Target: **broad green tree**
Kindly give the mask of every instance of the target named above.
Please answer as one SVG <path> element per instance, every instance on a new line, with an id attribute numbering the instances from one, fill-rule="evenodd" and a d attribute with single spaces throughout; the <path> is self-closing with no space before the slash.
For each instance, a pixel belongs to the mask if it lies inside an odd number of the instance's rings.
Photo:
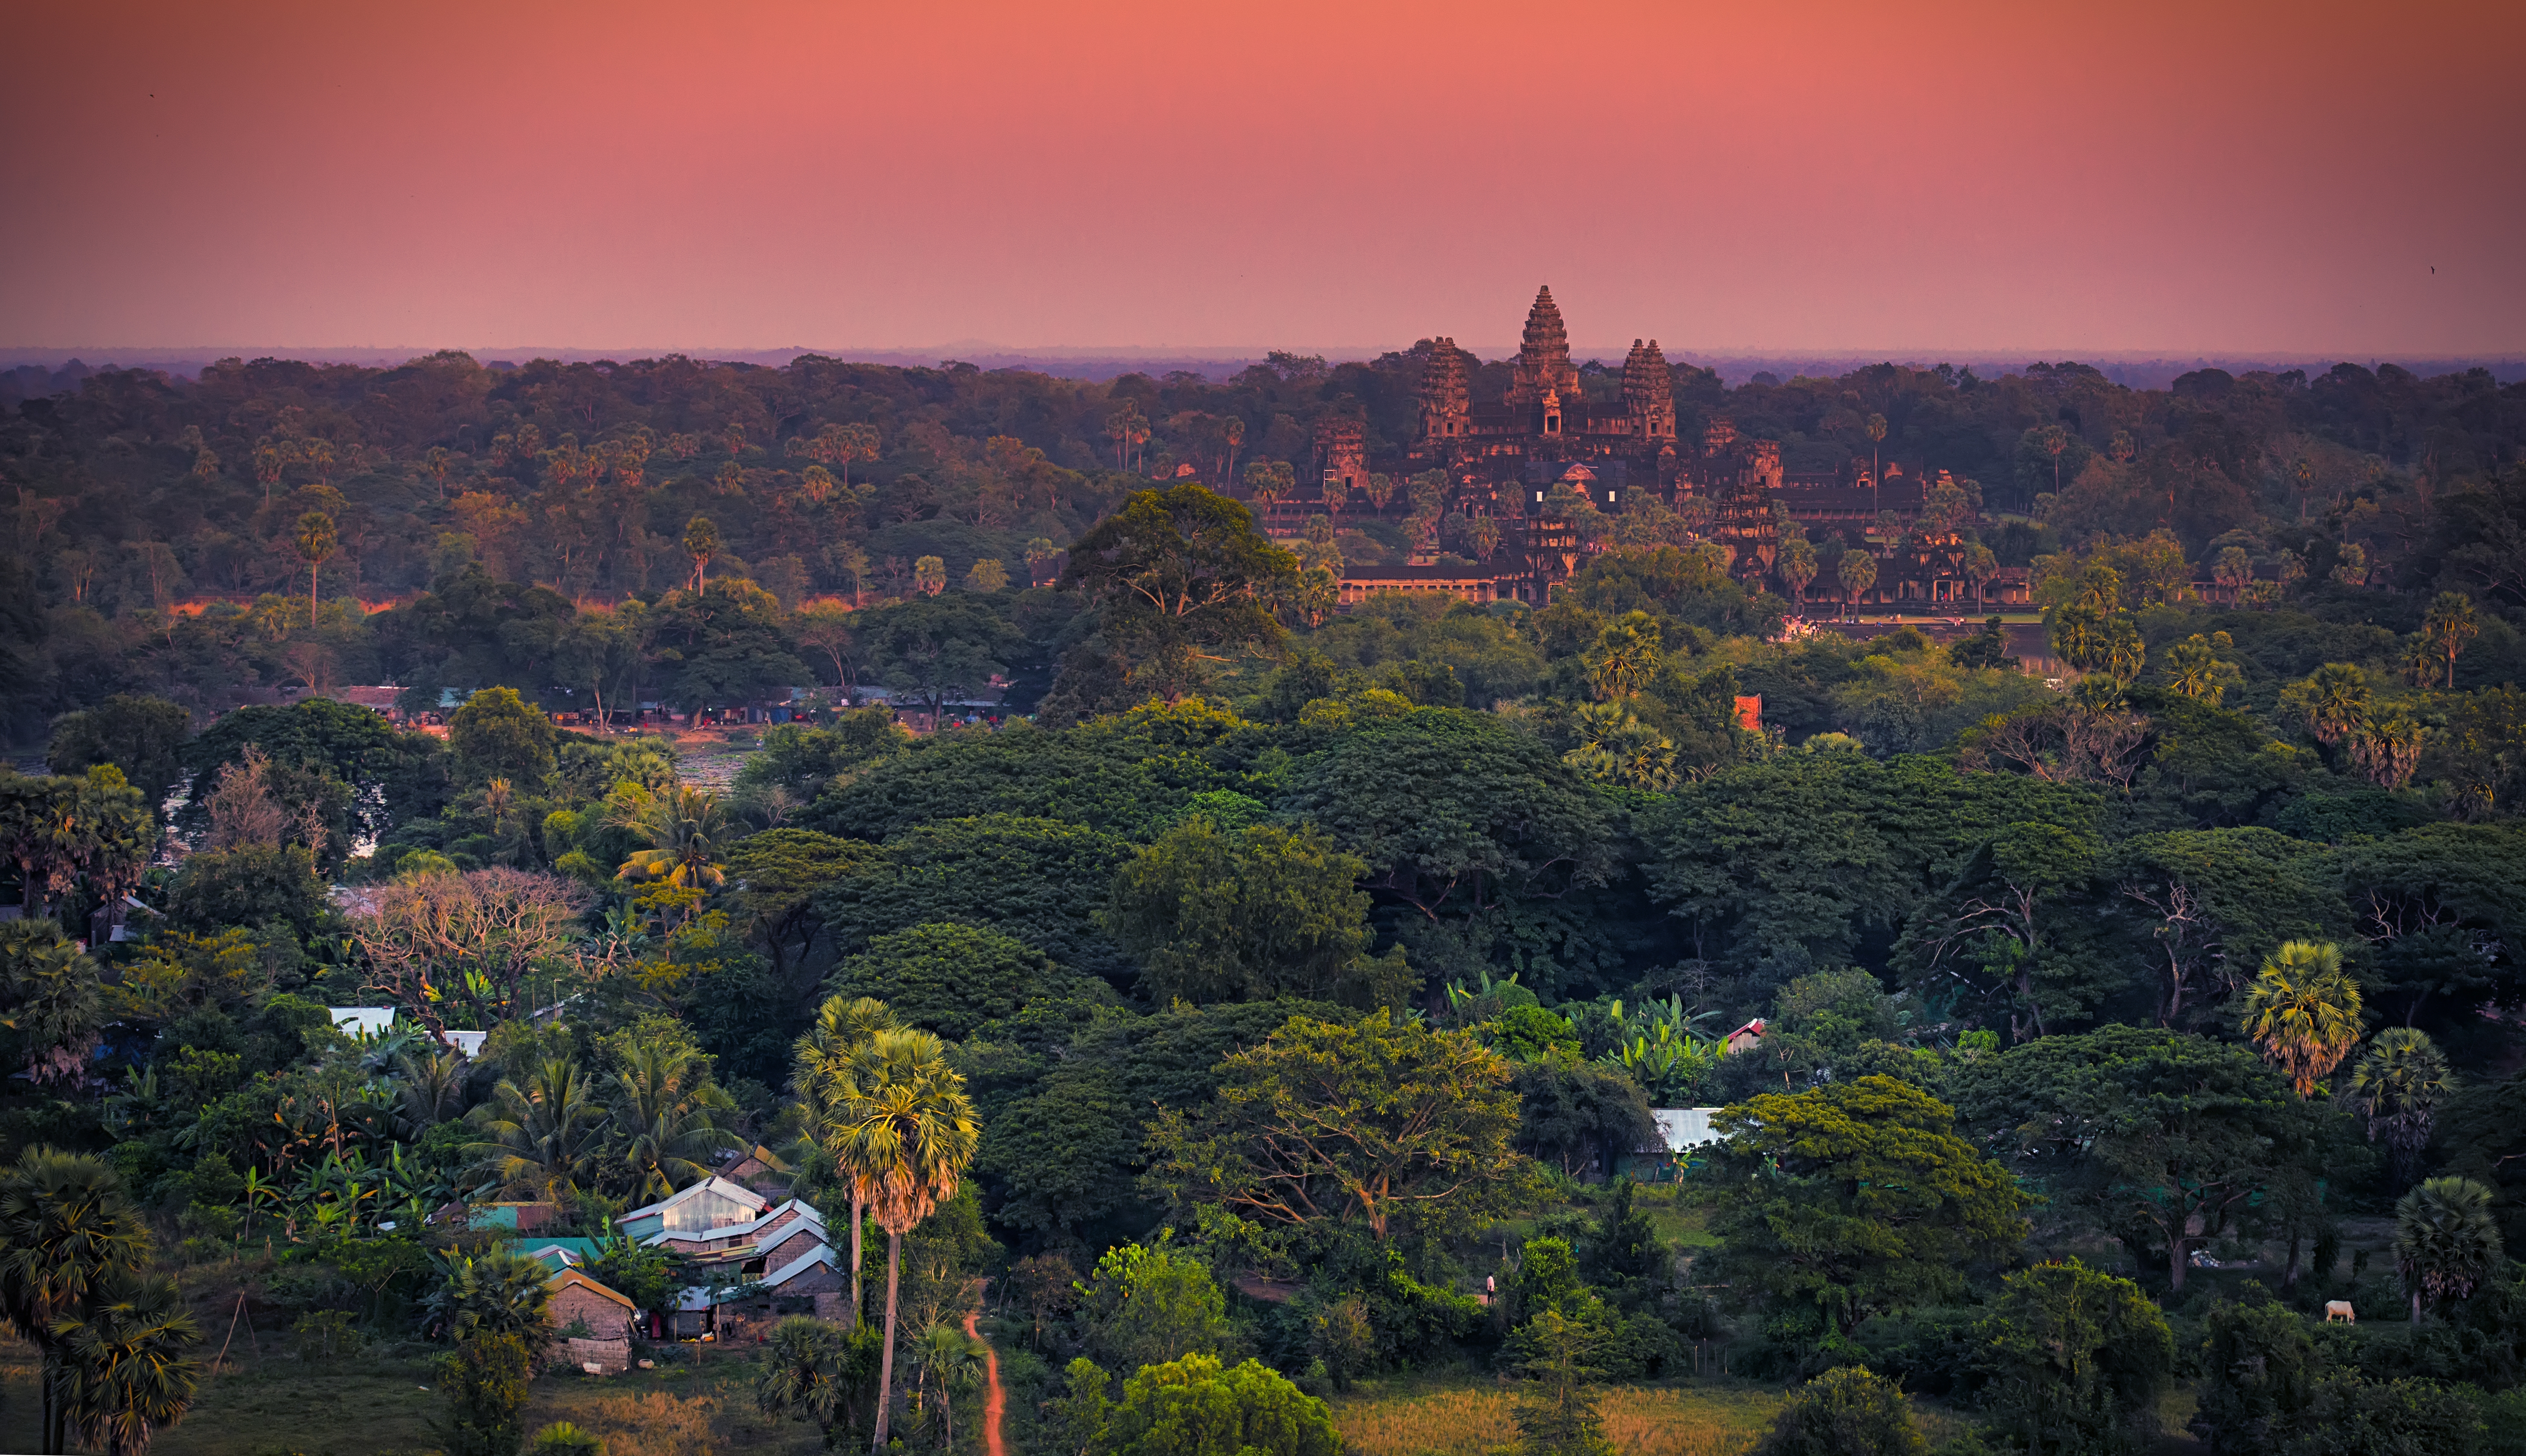
<path id="1" fill-rule="evenodd" d="M 1919 1456 L 1928 1446 L 1912 1417 L 1900 1384 L 1858 1366 L 1845 1366 L 1827 1371 L 1792 1392 L 1755 1449 L 1755 1456 Z"/>
<path id="2" fill-rule="evenodd" d="M 1125 1380 L 1121 1397 L 1104 1416 L 1101 1438 L 1088 1448 L 1086 1456 L 1337 1456 L 1342 1444 L 1325 1402 L 1308 1396 L 1271 1367 L 1250 1359 L 1227 1369 L 1212 1355 L 1197 1354 L 1141 1369 Z"/>
<path id="3" fill-rule="evenodd" d="M 541 793 L 555 769 L 558 732 L 548 717 L 512 687 L 488 687 L 473 694 L 449 717 L 449 741 L 461 778 L 478 785 L 492 778 L 504 778 L 528 793 Z"/>
<path id="4" fill-rule="evenodd" d="M 2305 1150 L 2312 1115 L 2282 1077 L 2247 1047 L 2169 1030 L 2108 1026 L 2080 1035 L 2055 1034 L 1956 1068 L 1951 1082 L 1961 1122 L 2015 1170 L 2045 1182 L 2054 1204 L 2121 1242 L 2135 1259 L 2161 1259 L 2173 1289 L 2183 1289 L 2192 1251 L 2248 1218 L 2282 1176 L 2284 1162 Z"/>
<path id="5" fill-rule="evenodd" d="M 1232 651 L 1278 642 L 1281 632 L 1267 599 L 1277 583 L 1295 573 L 1295 559 L 1266 538 L 1244 505 L 1194 482 L 1135 493 L 1070 547 L 1061 585 L 1090 596 L 1104 608 L 1103 633 L 1122 657 L 1127 687 L 1135 700 L 1153 694 L 1173 700 L 1207 679 L 1209 665 Z"/>
<path id="6" fill-rule="evenodd" d="M 1115 1369 L 1137 1369 L 1196 1355 L 1216 1355 L 1235 1341 L 1235 1332 L 1227 1318 L 1225 1296 L 1200 1259 L 1188 1251 L 1145 1243 L 1119 1245 L 1102 1255 L 1086 1280 L 1079 1286 L 1079 1318 L 1088 1354 Z"/>
<path id="7" fill-rule="evenodd" d="M 1469 1229 L 1522 1206 L 1530 1196 L 1534 1167 L 1512 1147 L 1517 1119 L 1510 1065 L 1465 1032 L 1435 1032 L 1380 1010 L 1349 1026 L 1294 1016 L 1261 1045 L 1227 1058 L 1214 1101 L 1192 1114 L 1166 1112 L 1151 1131 L 1152 1186 L 1180 1208 L 1213 1201 L 1267 1227 L 1288 1229 L 1345 1223 L 1364 1228 L 1382 1243 L 1398 1234 L 1431 1235 Z"/>
<path id="8" fill-rule="evenodd" d="M 2088 1268 L 2074 1260 L 2045 1264 L 2010 1277 L 1976 1333 L 1994 1378 L 1991 1405 L 2001 1427 L 2034 1456 L 2123 1456 L 2150 1449 L 2157 1437 L 2157 1399 L 2174 1375 L 2174 1341 L 2165 1318 L 2137 1284 Z"/>
<path id="9" fill-rule="evenodd" d="M 105 698 L 92 708 L 64 715 L 54 723 L 46 754 L 47 765 L 55 776 L 81 776 L 97 765 L 113 764 L 155 813 L 183 771 L 181 751 L 190 733 L 192 713 L 179 705 L 157 697 L 118 693 Z"/>
<path id="10" fill-rule="evenodd" d="M 874 998 L 884 1003 L 900 1024 L 929 1030 L 952 1041 L 964 1041 L 981 1024 L 1013 1015 L 1032 996 L 1056 992 L 1062 979 L 1043 953 L 997 929 L 948 922 L 920 925 L 874 937 L 865 950 L 838 963 L 826 984 L 834 999 Z"/>
<path id="11" fill-rule="evenodd" d="M 1730 1108 L 1712 1122 L 1727 1136 L 1712 1157 L 1714 1229 L 1726 1241 L 1735 1278 L 1776 1303 L 1814 1307 L 1827 1333 L 1844 1333 L 1873 1315 L 1940 1301 L 1960 1292 L 1969 1267 L 2007 1260 L 2026 1233 L 2025 1198 L 2006 1170 L 1953 1131 L 1953 1110 L 1919 1089 L 1880 1075 L 1789 1094 L 1765 1094 Z"/>
<path id="12" fill-rule="evenodd" d="M 1194 815 L 1140 852 L 1118 873 L 1104 922 L 1123 947 L 1139 961 L 1146 992 L 1161 1001 L 1181 997 L 1197 1002 L 1292 996 L 1361 1005 L 1398 1004 L 1411 989 L 1398 955 L 1380 962 L 1367 956 L 1369 896 L 1355 887 L 1368 866 L 1311 828 L 1259 825 L 1224 831 L 1207 817 Z"/>

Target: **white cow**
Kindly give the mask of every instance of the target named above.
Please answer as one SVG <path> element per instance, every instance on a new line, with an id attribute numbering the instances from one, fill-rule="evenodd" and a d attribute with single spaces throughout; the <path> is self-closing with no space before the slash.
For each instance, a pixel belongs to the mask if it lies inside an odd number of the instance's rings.
<path id="1" fill-rule="evenodd" d="M 2337 1321 L 2355 1324 L 2355 1311 L 2351 1302 L 2345 1300 L 2332 1300 L 2327 1302 L 2325 1309 L 2325 1322 L 2329 1324 Z"/>

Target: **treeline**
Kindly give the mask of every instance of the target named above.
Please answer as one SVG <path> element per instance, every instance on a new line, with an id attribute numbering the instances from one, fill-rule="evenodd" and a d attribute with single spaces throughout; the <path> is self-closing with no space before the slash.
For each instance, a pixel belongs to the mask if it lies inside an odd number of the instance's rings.
<path id="1" fill-rule="evenodd" d="M 1364 419 L 1372 451 L 1399 449 L 1416 429 L 1417 350 L 1347 365 L 1281 355 L 1219 383 L 1185 375 L 1086 383 L 1021 372 L 861 366 L 809 356 L 782 369 L 666 360 L 491 369 L 451 353 L 385 370 L 227 360 L 193 380 L 107 370 L 64 395 L 25 399 L 0 427 L 16 520 L 0 604 L 17 731 L 119 689 L 148 686 L 205 713 L 312 683 L 412 678 L 437 661 L 429 621 L 363 631 L 357 600 L 463 597 L 453 611 L 514 622 L 512 661 L 461 664 L 483 675 L 445 685 L 550 686 L 535 643 L 567 603 L 656 601 L 681 582 L 750 578 L 785 610 L 821 594 L 884 600 L 950 584 L 1050 579 L 1062 551 L 1129 491 L 1187 470 L 1209 482 L 1307 479 L 1316 422 L 1335 413 Z M 2068 363 L 1987 381 L 1967 372 L 1879 366 L 1844 377 L 1722 388 L 1705 371 L 1677 368 L 1682 438 L 1724 415 L 1743 433 L 1780 438 L 1792 473 L 1837 473 L 1885 460 L 1979 481 L 1989 508 L 2039 514 L 2064 542 L 2171 529 L 2189 561 L 2241 542 L 2259 560 L 2286 548 L 2325 575 L 2340 545 L 2358 545 L 2387 580 L 2517 596 L 2516 501 L 2496 494 L 2467 509 L 2480 520 L 2456 540 L 2438 530 L 2448 496 L 2498 477 L 2526 437 L 2526 403 L 2480 373 L 2430 379 L 2345 365 L 2315 378 L 2196 373 L 2166 391 L 2131 391 Z M 1352 510 L 1343 548 L 1361 562 L 1409 547 L 1405 532 Z M 1609 390 L 1614 378 L 1591 363 L 1582 377 Z M 696 516 L 712 523 L 707 540 L 685 539 Z"/>

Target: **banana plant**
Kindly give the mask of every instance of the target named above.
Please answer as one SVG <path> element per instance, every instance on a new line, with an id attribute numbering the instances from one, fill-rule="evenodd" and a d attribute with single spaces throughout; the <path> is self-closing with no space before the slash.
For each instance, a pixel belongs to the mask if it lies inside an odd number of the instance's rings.
<path id="1" fill-rule="evenodd" d="M 1642 1015 L 1628 1016 L 1619 1000 L 1610 1009 L 1618 1029 L 1617 1046 L 1599 1059 L 1602 1064 L 1621 1068 L 1642 1088 L 1654 1106 L 1677 1106 L 1693 1095 L 1717 1063 L 1720 1049 L 1716 1038 L 1693 1031 L 1692 1024 L 1714 1013 L 1686 1014 L 1679 996 L 1663 1002 L 1651 999 Z"/>
<path id="2" fill-rule="evenodd" d="M 1518 973 L 1512 973 L 1496 980 L 1486 970 L 1481 972 L 1479 989 L 1469 991 L 1459 982 L 1449 982 L 1444 988 L 1450 1018 L 1461 1024 L 1484 1020 L 1487 1013 L 1496 1013 L 1498 995 L 1504 988 L 1518 985 Z"/>
<path id="3" fill-rule="evenodd" d="M 266 1178 L 259 1167 L 249 1166 L 244 1175 L 244 1183 L 241 1201 L 244 1206 L 244 1218 L 240 1226 L 239 1244 L 250 1231 L 251 1221 L 257 1206 L 270 1206 L 278 1217 L 286 1206 L 286 1197 L 274 1180 Z"/>

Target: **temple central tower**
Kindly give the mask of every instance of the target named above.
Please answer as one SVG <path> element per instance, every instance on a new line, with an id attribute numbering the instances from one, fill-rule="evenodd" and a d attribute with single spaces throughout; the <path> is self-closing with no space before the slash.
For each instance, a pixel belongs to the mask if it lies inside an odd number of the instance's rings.
<path id="1" fill-rule="evenodd" d="M 1564 408 L 1578 403 L 1582 396 L 1578 373 L 1571 361 L 1566 327 L 1547 286 L 1541 287 L 1526 323 L 1521 348 L 1505 401 L 1512 406 L 1537 406 L 1547 393 L 1557 393 Z"/>

